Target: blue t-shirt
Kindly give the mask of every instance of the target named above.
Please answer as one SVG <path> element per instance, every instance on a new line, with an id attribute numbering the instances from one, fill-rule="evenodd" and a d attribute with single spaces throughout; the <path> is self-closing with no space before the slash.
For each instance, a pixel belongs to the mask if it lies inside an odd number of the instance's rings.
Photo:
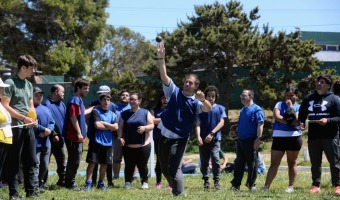
<path id="1" fill-rule="evenodd" d="M 91 113 L 93 118 L 94 137 L 93 137 L 96 143 L 102 146 L 112 146 L 113 134 L 111 130 L 100 130 L 95 128 L 94 123 L 99 121 L 103 121 L 107 122 L 111 124 L 116 123 L 116 115 L 110 110 L 103 110 L 103 109 L 99 107 L 95 107 Z"/>
<path id="2" fill-rule="evenodd" d="M 110 101 L 109 110 L 110 110 L 114 113 L 116 113 L 117 109 L 117 105 L 115 103 L 111 102 Z M 90 104 L 91 108 L 92 106 L 96 106 L 100 105 L 100 104 L 99 100 L 97 100 L 91 103 Z"/>
<path id="3" fill-rule="evenodd" d="M 203 140 L 214 128 L 215 128 L 222 118 L 227 118 L 226 112 L 225 111 L 225 107 L 222 106 L 218 104 L 214 104 L 212 107 L 212 110 L 209 112 L 203 112 L 198 115 L 198 119 L 200 122 L 200 128 L 201 130 L 200 135 Z M 219 131 L 215 133 L 214 139 L 217 140 L 221 140 L 221 132 L 219 129 Z"/>
<path id="4" fill-rule="evenodd" d="M 294 126 L 285 124 L 275 121 L 272 128 L 274 130 L 291 131 L 296 131 L 300 130 L 299 126 Z M 280 110 L 280 115 L 283 116 L 288 108 L 287 104 L 283 101 L 277 104 L 275 108 L 278 107 Z M 293 104 L 292 106 L 297 114 L 300 107 L 300 105 L 298 104 Z"/>
<path id="5" fill-rule="evenodd" d="M 238 132 L 237 130 L 238 135 L 238 139 L 240 140 L 255 139 L 257 136 L 257 128 L 259 123 L 264 123 L 264 113 L 261 107 L 260 107 L 254 103 L 251 106 L 247 107 L 243 107 L 240 112 L 240 115 L 238 123 Z"/>
<path id="6" fill-rule="evenodd" d="M 49 137 L 45 137 L 43 138 L 39 137 L 39 135 L 41 132 L 45 132 L 46 127 L 52 131 L 53 131 L 55 126 L 55 122 L 53 118 L 52 117 L 50 110 L 46 106 L 39 104 L 41 105 L 35 105 L 36 112 L 37 116 L 38 123 L 36 127 L 34 127 L 35 136 L 36 142 L 36 147 L 51 147 Z"/>

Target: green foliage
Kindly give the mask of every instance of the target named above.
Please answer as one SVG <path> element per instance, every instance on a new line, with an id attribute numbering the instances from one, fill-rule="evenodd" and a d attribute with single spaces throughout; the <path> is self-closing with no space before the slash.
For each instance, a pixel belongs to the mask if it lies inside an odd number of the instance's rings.
<path id="1" fill-rule="evenodd" d="M 28 53 L 34 56 L 39 63 L 39 67 L 42 71 L 53 74 L 61 72 L 73 77 L 78 77 L 88 72 L 89 68 L 90 53 L 100 48 L 103 44 L 102 39 L 107 17 L 105 10 L 108 5 L 108 0 L 75 0 L 71 1 L 57 0 L 16 0 L 11 2 L 6 0 L 4 4 L 1 4 L 0 11 L 2 13 L 0 17 L 2 22 L 0 32 L 2 56 L 10 62 L 15 63 L 19 55 Z M 75 57 L 73 63 L 70 59 L 70 55 L 61 52 L 61 50 L 65 50 Z"/>
<path id="2" fill-rule="evenodd" d="M 106 28 L 105 37 L 105 44 L 99 51 L 95 52 L 92 56 L 92 61 L 91 75 L 94 80 L 106 79 L 107 80 L 114 80 L 118 78 L 125 72 L 130 71 L 137 75 L 141 74 L 150 64 L 152 61 L 152 55 L 155 50 L 153 46 L 149 42 L 145 41 L 144 37 L 139 34 L 134 32 L 129 29 L 124 27 L 115 29 L 114 27 L 108 25 Z"/>

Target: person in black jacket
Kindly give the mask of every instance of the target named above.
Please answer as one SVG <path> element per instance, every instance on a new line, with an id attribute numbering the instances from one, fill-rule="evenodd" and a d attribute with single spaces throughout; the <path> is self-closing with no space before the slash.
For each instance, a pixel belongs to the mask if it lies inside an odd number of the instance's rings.
<path id="1" fill-rule="evenodd" d="M 310 94 L 305 97 L 300 107 L 298 118 L 301 124 L 302 129 L 306 129 L 306 121 L 308 121 L 308 147 L 311 164 L 312 182 L 312 187 L 309 192 L 312 193 L 320 193 L 322 154 L 323 150 L 330 165 L 332 184 L 335 188 L 335 193 L 340 195 L 340 147 L 339 130 L 338 125 L 340 121 L 340 99 L 330 91 L 332 84 L 332 79 L 330 75 L 321 75 L 317 77 L 316 88 L 315 92 Z"/>

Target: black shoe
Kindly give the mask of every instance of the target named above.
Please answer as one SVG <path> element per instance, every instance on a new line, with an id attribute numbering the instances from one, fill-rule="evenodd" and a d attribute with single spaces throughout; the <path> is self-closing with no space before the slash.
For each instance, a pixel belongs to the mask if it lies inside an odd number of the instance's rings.
<path id="1" fill-rule="evenodd" d="M 204 186 L 203 184 L 204 189 L 209 189 L 209 185 L 210 185 L 208 180 L 204 180 Z"/>
<path id="2" fill-rule="evenodd" d="M 12 195 L 14 196 L 10 196 L 9 199 L 10 200 L 18 200 L 23 199 L 18 195 Z"/>
<path id="3" fill-rule="evenodd" d="M 75 184 L 73 185 L 67 187 L 67 188 L 74 191 L 82 191 L 82 189 Z"/>
<path id="4" fill-rule="evenodd" d="M 114 183 L 112 182 L 108 182 L 108 187 L 114 187 Z"/>
<path id="5" fill-rule="evenodd" d="M 55 184 L 61 187 L 65 187 L 65 182 L 66 181 L 58 180 L 59 181 Z"/>
<path id="6" fill-rule="evenodd" d="M 39 195 L 35 192 L 31 193 L 27 193 L 26 196 L 28 198 L 39 198 Z"/>
<path id="7" fill-rule="evenodd" d="M 220 186 L 219 181 L 216 180 L 214 183 L 214 187 L 216 190 L 220 190 Z"/>

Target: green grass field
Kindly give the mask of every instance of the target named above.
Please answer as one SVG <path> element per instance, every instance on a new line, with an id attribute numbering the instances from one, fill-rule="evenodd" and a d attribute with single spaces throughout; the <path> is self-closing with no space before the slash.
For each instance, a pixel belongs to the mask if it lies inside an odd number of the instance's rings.
<path id="1" fill-rule="evenodd" d="M 221 190 L 217 191 L 211 188 L 210 190 L 203 190 L 203 182 L 200 176 L 185 176 L 185 192 L 187 193 L 187 197 L 178 197 L 175 199 L 215 199 L 213 200 L 222 199 L 307 199 L 335 199 L 340 198 L 334 195 L 334 188 L 331 186 L 329 173 L 323 173 L 322 178 L 321 194 L 312 195 L 308 193 L 311 182 L 311 172 L 299 171 L 295 187 L 295 192 L 289 194 L 284 191 L 288 184 L 287 175 L 287 171 L 280 171 L 275 179 L 274 179 L 271 190 L 266 192 L 259 191 L 259 190 L 263 185 L 265 180 L 265 176 L 259 174 L 257 181 L 257 185 L 258 191 L 253 192 L 248 191 L 248 190 L 243 184 L 240 191 L 230 191 L 230 182 L 233 178 L 233 174 L 223 174 L 221 178 Z M 161 190 L 155 190 L 155 178 L 149 178 L 149 184 L 150 188 L 146 190 L 141 189 L 141 185 L 139 181 L 133 181 L 132 188 L 128 190 L 124 188 L 124 178 L 121 178 L 115 181 L 115 187 L 104 192 L 94 188 L 89 192 L 76 192 L 55 186 L 58 177 L 54 175 L 49 178 L 49 190 L 43 194 L 40 195 L 41 199 L 49 200 L 50 199 L 80 199 L 132 199 L 136 199 L 140 200 L 145 199 L 174 199 L 170 192 L 170 191 L 164 188 Z M 8 199 L 8 190 L 6 188 L 0 190 L 0 199 Z M 85 178 L 84 176 L 77 176 L 78 185 L 83 187 Z M 25 195 L 22 184 L 20 187 L 20 194 Z M 166 187 L 164 183 L 162 187 Z M 244 181 L 246 176 L 248 174 L 245 174 Z"/>

